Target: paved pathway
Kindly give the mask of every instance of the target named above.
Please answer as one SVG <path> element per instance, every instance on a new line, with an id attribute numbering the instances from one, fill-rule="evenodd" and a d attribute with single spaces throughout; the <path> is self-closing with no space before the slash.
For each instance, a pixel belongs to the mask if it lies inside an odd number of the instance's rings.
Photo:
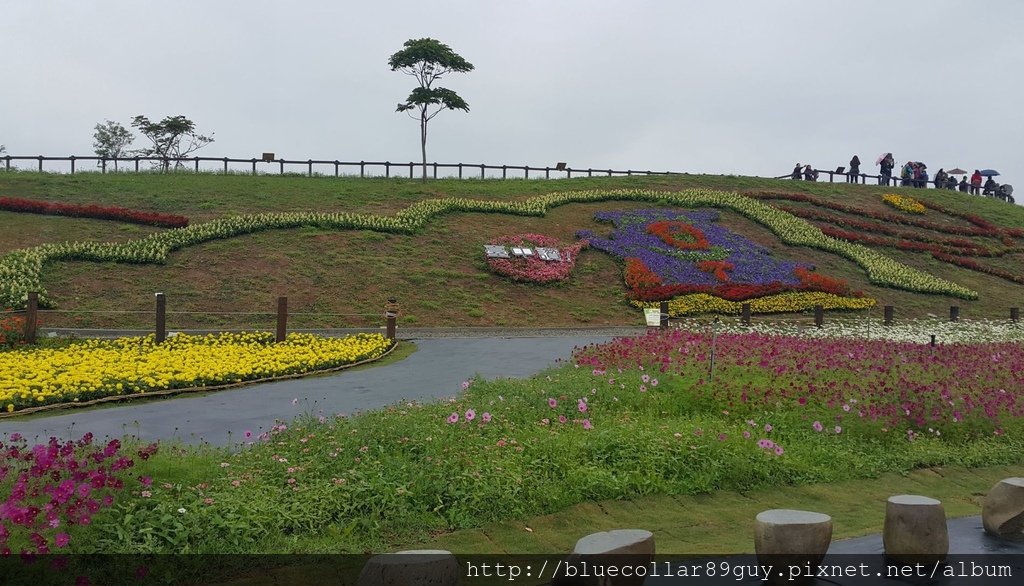
<path id="1" fill-rule="evenodd" d="M 608 336 L 564 336 L 560 337 L 474 338 L 425 339 L 414 341 L 419 349 L 406 359 L 386 366 L 292 380 L 257 384 L 202 395 L 129 402 L 112 407 L 83 410 L 56 411 L 51 415 L 25 419 L 0 420 L 0 436 L 18 432 L 30 439 L 79 437 L 88 430 L 99 438 L 133 435 L 146 440 L 176 439 L 189 444 L 207 443 L 221 445 L 242 441 L 244 432 L 266 430 L 278 419 L 288 421 L 304 413 L 345 413 L 382 407 L 404 399 L 426 400 L 454 395 L 460 391 L 462 382 L 477 374 L 486 378 L 505 377 L 526 377 L 554 364 L 557 358 L 568 359 L 574 346 L 608 341 Z"/>

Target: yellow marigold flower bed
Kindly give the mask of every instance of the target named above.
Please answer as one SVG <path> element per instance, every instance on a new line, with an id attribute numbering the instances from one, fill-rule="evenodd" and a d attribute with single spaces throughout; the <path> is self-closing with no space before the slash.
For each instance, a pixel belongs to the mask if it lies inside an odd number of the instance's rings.
<path id="1" fill-rule="evenodd" d="M 855 310 L 872 308 L 876 303 L 875 299 L 864 297 L 846 297 L 820 292 L 791 292 L 761 297 L 749 300 L 752 313 L 777 313 L 802 311 L 812 309 L 817 305 L 821 305 L 826 309 L 846 309 Z M 669 301 L 669 315 L 673 317 L 705 313 L 740 314 L 743 303 L 726 300 L 712 295 L 700 293 L 676 297 Z M 643 308 L 654 308 L 659 306 L 659 302 L 648 302 L 632 301 L 633 305 Z"/>
<path id="2" fill-rule="evenodd" d="M 926 210 L 925 206 L 921 203 L 913 198 L 897 194 L 885 194 L 881 197 L 885 203 L 896 209 L 910 213 L 919 214 L 924 214 Z"/>
<path id="3" fill-rule="evenodd" d="M 382 356 L 393 343 L 380 334 L 358 334 L 340 338 L 329 338 L 293 332 L 283 343 L 274 343 L 274 335 L 267 333 L 224 333 L 201 336 L 176 335 L 157 345 L 153 336 L 76 342 L 66 347 L 51 349 L 28 349 L 0 352 L 0 409 L 10 412 L 42 405 L 80 402 L 115 395 L 130 395 L 168 389 L 213 386 L 328 369 Z"/>

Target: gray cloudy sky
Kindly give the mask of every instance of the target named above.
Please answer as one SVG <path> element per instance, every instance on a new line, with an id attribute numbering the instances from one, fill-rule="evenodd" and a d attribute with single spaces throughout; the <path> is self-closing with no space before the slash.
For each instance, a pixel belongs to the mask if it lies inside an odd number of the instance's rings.
<path id="1" fill-rule="evenodd" d="M 93 125 L 108 118 L 128 125 L 132 116 L 186 115 L 217 140 L 200 153 L 209 156 L 251 157 L 270 150 L 285 158 L 406 161 L 419 159 L 417 124 L 393 109 L 411 90 L 413 79 L 388 69 L 386 61 L 408 38 L 435 37 L 476 65 L 473 73 L 448 76 L 443 83 L 469 101 L 471 112 L 444 112 L 429 125 L 428 161 L 474 163 L 588 166 L 769 176 L 787 173 L 797 161 L 831 169 L 858 154 L 869 172 L 879 152 L 892 151 L 898 162 L 924 160 L 933 174 L 939 167 L 996 168 L 1005 182 L 1024 184 L 1024 120 L 1019 105 L 1024 99 L 1024 3 L 1019 0 L 772 0 L 623 0 L 294 1 L 0 0 L 0 140 L 10 154 L 91 155 Z"/>

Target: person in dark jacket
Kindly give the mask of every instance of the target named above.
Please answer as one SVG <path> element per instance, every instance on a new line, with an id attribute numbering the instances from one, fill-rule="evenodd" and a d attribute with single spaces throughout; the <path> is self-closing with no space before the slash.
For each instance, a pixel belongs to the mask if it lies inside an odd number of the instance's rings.
<path id="1" fill-rule="evenodd" d="M 881 169 L 880 174 L 879 184 L 886 186 L 890 185 L 892 175 L 892 171 L 894 167 L 894 159 L 892 153 L 887 153 L 879 164 Z"/>
<path id="2" fill-rule="evenodd" d="M 817 181 L 818 176 L 818 172 L 816 171 L 809 164 L 804 167 L 804 179 L 807 181 Z"/>
<path id="3" fill-rule="evenodd" d="M 966 174 L 959 183 L 959 191 L 965 193 L 969 193 L 970 185 L 967 180 Z"/>
<path id="4" fill-rule="evenodd" d="M 999 188 L 998 184 L 997 184 L 990 175 L 985 183 L 982 194 L 987 195 L 994 196 Z"/>
<path id="5" fill-rule="evenodd" d="M 934 179 L 935 187 L 938 189 L 945 187 L 947 175 L 943 168 L 940 168 L 938 172 L 936 172 Z"/>
<path id="6" fill-rule="evenodd" d="M 847 175 L 847 183 L 858 183 L 858 179 L 860 172 L 860 160 L 858 156 L 854 155 L 849 164 L 849 171 Z"/>
<path id="7" fill-rule="evenodd" d="M 797 163 L 791 173 L 791 180 L 799 180 L 801 177 L 801 164 Z"/>
<path id="8" fill-rule="evenodd" d="M 948 174 L 946 181 L 945 188 L 948 190 L 956 190 L 957 186 L 957 182 L 954 176 Z"/>

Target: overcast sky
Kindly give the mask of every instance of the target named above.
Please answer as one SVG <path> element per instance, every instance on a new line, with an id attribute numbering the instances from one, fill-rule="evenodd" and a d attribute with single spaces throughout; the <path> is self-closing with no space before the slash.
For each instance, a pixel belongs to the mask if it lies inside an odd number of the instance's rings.
<path id="1" fill-rule="evenodd" d="M 268 150 L 288 159 L 419 160 L 417 124 L 394 108 L 413 88 L 413 79 L 388 69 L 387 60 L 409 38 L 433 37 L 447 44 L 476 66 L 471 74 L 452 74 L 442 82 L 470 103 L 471 112 L 443 112 L 429 126 L 428 161 L 545 166 L 562 160 L 574 167 L 623 168 L 766 176 L 788 173 L 796 161 L 833 169 L 858 153 L 869 173 L 878 154 L 893 151 L 897 162 L 924 160 L 933 174 L 939 167 L 997 168 L 1002 181 L 1024 185 L 1024 120 L 1019 105 L 1024 99 L 1024 3 L 1020 0 L 771 0 L 627 0 L 293 1 L 1 0 L 0 9 L 0 141 L 12 155 L 91 155 L 94 124 L 109 119 L 128 125 L 133 115 L 186 115 L 217 141 L 199 153 L 208 156 L 252 157 Z"/>

